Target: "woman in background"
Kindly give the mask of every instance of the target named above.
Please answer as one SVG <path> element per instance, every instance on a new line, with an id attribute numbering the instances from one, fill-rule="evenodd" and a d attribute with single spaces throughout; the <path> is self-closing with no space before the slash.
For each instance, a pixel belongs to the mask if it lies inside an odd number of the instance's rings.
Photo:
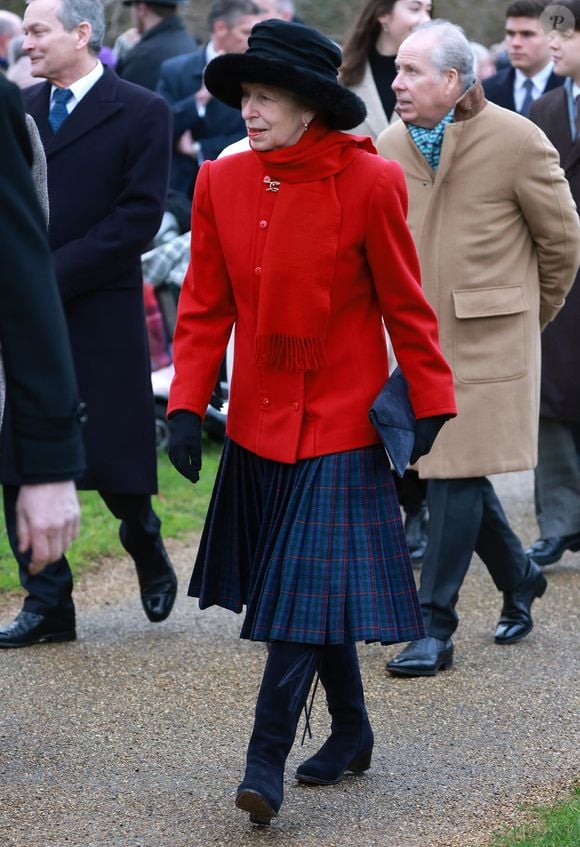
<path id="1" fill-rule="evenodd" d="M 346 38 L 343 49 L 343 64 L 341 70 L 341 82 L 360 97 L 367 107 L 367 118 L 350 132 L 357 134 L 370 135 L 374 141 L 396 116 L 394 111 L 395 99 L 391 86 L 396 75 L 395 60 L 400 43 L 417 27 L 431 18 L 432 0 L 367 0 L 357 16 Z"/>

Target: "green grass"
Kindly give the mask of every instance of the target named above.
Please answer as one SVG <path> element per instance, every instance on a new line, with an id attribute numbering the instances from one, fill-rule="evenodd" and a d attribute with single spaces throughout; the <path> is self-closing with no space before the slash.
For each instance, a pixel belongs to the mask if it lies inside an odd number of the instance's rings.
<path id="1" fill-rule="evenodd" d="M 201 530 L 208 505 L 222 446 L 209 440 L 203 440 L 203 466 L 199 482 L 194 486 L 176 471 L 171 465 L 166 454 L 158 455 L 159 494 L 153 498 L 153 505 L 162 522 L 163 538 L 184 538 Z M 95 565 L 104 557 L 125 555 L 118 538 L 119 522 L 110 513 L 96 492 L 84 491 L 79 493 L 81 508 L 81 532 L 67 556 L 75 576 Z M 0 520 L 0 594 L 17 590 L 20 586 L 16 563 L 8 544 L 4 524 Z"/>
<path id="2" fill-rule="evenodd" d="M 578 847 L 580 843 L 580 786 L 576 786 L 573 790 L 571 799 L 550 807 L 534 808 L 529 822 L 508 832 L 496 835 L 492 841 L 489 847 Z"/>

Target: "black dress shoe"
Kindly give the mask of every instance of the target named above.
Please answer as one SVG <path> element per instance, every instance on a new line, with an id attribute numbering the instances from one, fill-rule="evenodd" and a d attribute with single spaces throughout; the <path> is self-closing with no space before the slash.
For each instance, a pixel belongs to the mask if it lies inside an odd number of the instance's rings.
<path id="1" fill-rule="evenodd" d="M 559 561 L 566 550 L 570 550 L 576 552 L 580 550 L 580 532 L 565 536 L 558 536 L 546 538 L 539 538 L 529 547 L 525 551 L 528 557 L 532 559 L 541 567 L 555 563 Z"/>
<path id="2" fill-rule="evenodd" d="M 23 609 L 9 626 L 0 631 L 0 648 L 14 648 L 30 646 L 36 644 L 50 642 L 61 642 L 74 641 L 76 637 L 75 623 L 74 618 L 64 618 L 56 616 L 47 616 L 27 611 Z"/>
<path id="3" fill-rule="evenodd" d="M 422 563 L 425 551 L 427 545 L 429 521 L 427 507 L 423 504 L 417 513 L 412 514 L 407 513 L 404 526 L 407 544 L 411 561 L 413 567 L 420 567 Z"/>
<path id="4" fill-rule="evenodd" d="M 452 667 L 454 647 L 450 638 L 445 640 L 427 636 L 428 637 L 409 643 L 394 659 L 387 663 L 386 668 L 391 674 L 398 676 L 435 676 L 439 670 L 446 670 Z"/>
<path id="5" fill-rule="evenodd" d="M 500 620 L 495 633 L 495 643 L 500 644 L 511 644 L 521 640 L 533 629 L 533 623 L 531 615 L 531 606 L 534 600 L 542 596 L 547 588 L 547 580 L 534 560 L 530 558 L 528 571 L 525 578 L 515 591 L 504 592 L 504 601 Z"/>
<path id="6" fill-rule="evenodd" d="M 135 562 L 139 582 L 141 599 L 144 610 L 150 622 L 161 622 L 169 616 L 175 601 L 177 592 L 177 579 L 173 567 L 162 542 L 159 539 L 155 556 L 146 562 Z"/>

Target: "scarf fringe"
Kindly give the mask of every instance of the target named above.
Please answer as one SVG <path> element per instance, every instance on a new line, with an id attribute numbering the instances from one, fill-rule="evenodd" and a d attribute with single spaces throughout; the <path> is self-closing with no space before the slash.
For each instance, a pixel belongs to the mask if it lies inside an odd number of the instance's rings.
<path id="1" fill-rule="evenodd" d="M 323 340 L 316 338 L 304 338 L 279 334 L 271 334 L 257 336 L 254 360 L 260 366 L 271 366 L 279 369 L 297 372 L 317 371 L 327 363 Z"/>

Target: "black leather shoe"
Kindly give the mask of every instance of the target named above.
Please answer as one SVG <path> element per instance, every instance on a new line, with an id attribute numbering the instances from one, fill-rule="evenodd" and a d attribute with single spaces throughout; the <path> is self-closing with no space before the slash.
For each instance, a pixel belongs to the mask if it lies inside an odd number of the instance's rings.
<path id="1" fill-rule="evenodd" d="M 47 616 L 27 611 L 23 609 L 9 626 L 0 631 L 0 648 L 14 648 L 30 646 L 35 644 L 51 642 L 61 642 L 74 641 L 76 637 L 75 623 L 74 619 L 59 618 L 58 616 Z"/>
<path id="2" fill-rule="evenodd" d="M 429 521 L 427 507 L 423 505 L 416 514 L 407 514 L 405 520 L 405 534 L 411 562 L 413 567 L 420 567 L 422 563 L 428 539 L 428 531 Z"/>
<path id="3" fill-rule="evenodd" d="M 454 647 L 451 639 L 442 640 L 431 636 L 409 643 L 394 659 L 387 663 L 386 668 L 391 674 L 398 676 L 435 676 L 439 670 L 446 670 L 452 668 Z"/>
<path id="4" fill-rule="evenodd" d="M 576 552 L 580 550 L 580 533 L 570 535 L 545 538 L 539 538 L 529 547 L 525 551 L 528 557 L 532 559 L 541 567 L 555 563 L 559 561 L 566 550 L 570 550 Z"/>
<path id="5" fill-rule="evenodd" d="M 523 639 L 533 629 L 533 623 L 531 615 L 531 606 L 534 600 L 542 596 L 547 588 L 547 580 L 534 560 L 530 559 L 527 575 L 516 590 L 509 592 L 504 592 L 504 601 L 500 620 L 496 628 L 495 639 L 496 644 L 508 644 L 517 642 Z"/>
<path id="6" fill-rule="evenodd" d="M 160 539 L 154 560 L 143 563 L 135 562 L 140 588 L 141 599 L 144 610 L 150 622 L 161 622 L 169 616 L 175 602 L 177 591 L 177 579 L 171 562 Z"/>

